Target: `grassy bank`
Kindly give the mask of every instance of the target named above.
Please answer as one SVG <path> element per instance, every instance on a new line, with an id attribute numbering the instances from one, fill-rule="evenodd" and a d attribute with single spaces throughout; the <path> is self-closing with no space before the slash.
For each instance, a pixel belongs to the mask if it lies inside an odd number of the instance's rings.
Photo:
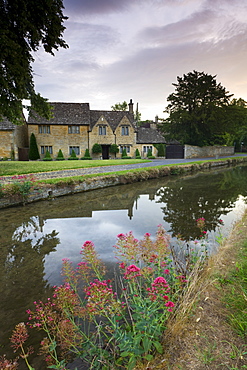
<path id="1" fill-rule="evenodd" d="M 195 272 L 188 291 L 184 296 L 178 311 L 170 321 L 164 340 L 165 354 L 156 359 L 154 363 L 139 368 L 178 370 L 203 370 L 207 369 L 214 370 L 218 369 L 237 370 L 247 369 L 247 241 L 247 211 L 243 218 L 234 228 L 228 240 L 223 243 L 217 255 L 212 256 L 202 275 L 197 275 Z"/>
<path id="2" fill-rule="evenodd" d="M 36 173 L 40 172 L 59 171 L 71 169 L 86 168 L 103 166 L 107 166 L 128 164 L 132 164 L 150 162 L 149 160 L 128 159 L 124 160 L 118 159 L 120 160 L 88 160 L 56 161 L 0 161 L 0 176 L 16 175 Z"/>

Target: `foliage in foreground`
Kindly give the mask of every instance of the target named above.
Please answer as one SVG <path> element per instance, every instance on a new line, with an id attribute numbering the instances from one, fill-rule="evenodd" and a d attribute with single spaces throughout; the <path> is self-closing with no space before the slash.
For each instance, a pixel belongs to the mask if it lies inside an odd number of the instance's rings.
<path id="1" fill-rule="evenodd" d="M 66 365 L 75 357 L 80 358 L 92 369 L 133 369 L 138 361 L 152 361 L 155 352 L 162 353 L 163 349 L 161 342 L 169 314 L 178 303 L 179 298 L 187 284 L 185 272 L 189 272 L 191 268 L 188 264 L 189 256 L 185 257 L 186 269 L 172 261 L 169 238 L 162 226 L 159 225 L 155 240 L 151 240 L 151 236 L 148 232 L 140 242 L 133 236 L 132 232 L 125 234 L 119 234 L 115 246 L 119 269 L 115 283 L 115 292 L 113 286 L 113 281 L 107 279 L 105 266 L 99 258 L 91 241 L 85 241 L 81 251 L 82 260 L 75 269 L 68 259 L 63 259 L 63 273 L 65 280 L 64 284 L 58 287 L 54 287 L 54 295 L 45 302 L 34 302 L 34 309 L 28 310 L 29 318 L 28 326 L 43 331 L 45 336 L 41 343 L 41 351 L 45 356 L 49 368 L 60 369 L 66 369 Z M 11 338 L 12 346 L 24 358 L 29 369 L 33 369 L 27 360 L 32 348 L 23 349 L 28 335 L 27 326 L 23 323 L 19 323 L 16 327 Z M 205 226 L 205 219 L 198 219 L 197 224 L 200 229 Z M 8 361 L 4 356 L 2 363 Z M 201 239 L 206 239 L 203 233 Z M 194 263 L 196 256 L 190 262 Z M 12 364 L 16 360 L 8 362 Z M 13 364 L 12 369 L 16 369 Z"/>

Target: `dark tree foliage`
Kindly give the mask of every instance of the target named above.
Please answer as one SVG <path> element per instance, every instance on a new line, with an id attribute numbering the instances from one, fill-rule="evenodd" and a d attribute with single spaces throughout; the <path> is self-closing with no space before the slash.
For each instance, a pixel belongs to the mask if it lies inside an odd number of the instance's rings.
<path id="1" fill-rule="evenodd" d="M 169 103 L 165 111 L 170 115 L 164 122 L 164 131 L 169 134 L 169 138 L 178 140 L 183 144 L 200 145 L 198 146 L 207 145 L 221 144 L 223 140 L 222 137 L 225 133 L 234 130 L 233 126 L 232 113 L 229 109 L 231 94 L 219 83 L 216 82 L 216 77 L 202 72 L 193 71 L 182 77 L 177 77 L 177 83 L 174 83 L 175 88 L 175 92 L 169 95 L 167 99 Z"/>
<path id="2" fill-rule="evenodd" d="M 126 111 L 128 106 L 127 102 L 125 101 L 121 102 L 123 103 L 118 102 L 120 103 L 117 103 L 113 106 L 111 106 L 112 111 Z"/>
<path id="3" fill-rule="evenodd" d="M 40 157 L 37 144 L 35 135 L 32 133 L 30 137 L 29 155 L 29 157 L 30 160 L 35 160 L 40 159 Z"/>
<path id="4" fill-rule="evenodd" d="M 46 53 L 54 54 L 54 50 L 58 50 L 59 47 L 67 48 L 68 46 L 62 38 L 63 31 L 66 30 L 62 23 L 68 18 L 63 15 L 63 4 L 62 0 L 0 0 L 0 102 L 0 118 L 5 117 L 10 121 L 16 124 L 22 124 L 22 99 L 30 100 L 32 109 L 46 118 L 50 118 L 50 109 L 45 98 L 35 91 L 33 79 L 33 72 L 31 64 L 34 60 L 33 52 L 38 50 L 42 45 Z"/>
<path id="5" fill-rule="evenodd" d="M 95 143 L 92 148 L 92 152 L 95 154 L 103 153 L 102 152 L 102 146 L 100 144 L 96 143 Z"/>

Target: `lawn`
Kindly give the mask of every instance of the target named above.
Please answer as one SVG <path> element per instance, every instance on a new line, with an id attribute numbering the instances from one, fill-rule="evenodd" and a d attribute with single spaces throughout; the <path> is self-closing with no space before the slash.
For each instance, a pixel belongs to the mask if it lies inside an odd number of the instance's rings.
<path id="1" fill-rule="evenodd" d="M 149 160 L 127 159 L 118 159 L 114 160 L 87 160 L 55 161 L 4 161 L 0 161 L 0 176 L 28 174 L 41 172 L 58 171 L 69 169 L 85 168 L 94 167 L 115 165 L 132 164 L 147 162 L 151 162 Z"/>

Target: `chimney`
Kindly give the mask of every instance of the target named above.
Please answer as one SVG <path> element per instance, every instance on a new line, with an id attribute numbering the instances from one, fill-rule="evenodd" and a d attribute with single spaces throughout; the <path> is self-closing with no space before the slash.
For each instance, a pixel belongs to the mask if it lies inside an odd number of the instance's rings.
<path id="1" fill-rule="evenodd" d="M 156 114 L 155 121 L 153 122 L 151 122 L 150 127 L 155 130 L 157 130 L 158 118 L 158 117 Z"/>
<path id="2" fill-rule="evenodd" d="M 130 103 L 128 104 L 129 106 L 129 113 L 133 113 L 131 114 L 135 113 L 133 111 L 133 106 L 132 99 L 130 99 Z"/>

